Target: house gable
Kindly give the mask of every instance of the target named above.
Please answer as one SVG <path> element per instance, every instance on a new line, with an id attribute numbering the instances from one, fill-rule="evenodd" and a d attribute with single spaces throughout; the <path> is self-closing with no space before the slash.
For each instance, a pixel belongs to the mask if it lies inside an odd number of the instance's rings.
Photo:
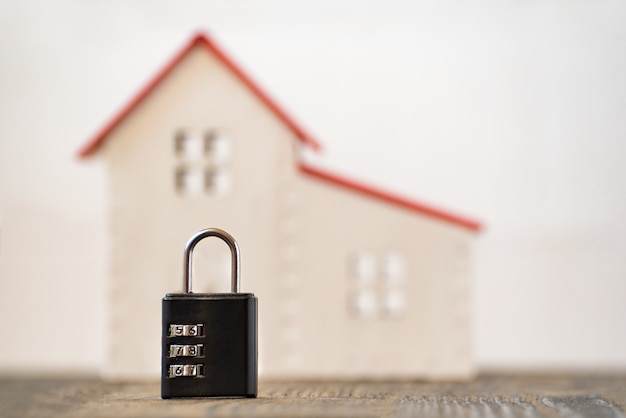
<path id="1" fill-rule="evenodd" d="M 245 86 L 278 118 L 306 145 L 316 150 L 320 149 L 320 145 L 308 134 L 272 99 L 231 59 L 224 52 L 211 38 L 203 34 L 197 34 L 191 41 L 162 68 L 107 124 L 89 141 L 79 150 L 78 157 L 85 158 L 96 152 L 114 130 L 125 120 L 127 116 L 149 96 L 153 91 L 195 47 L 203 48 L 215 57 Z"/>

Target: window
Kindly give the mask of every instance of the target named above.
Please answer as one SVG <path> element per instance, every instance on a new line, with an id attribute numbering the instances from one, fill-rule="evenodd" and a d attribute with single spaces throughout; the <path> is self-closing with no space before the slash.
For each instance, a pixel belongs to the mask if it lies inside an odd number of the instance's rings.
<path id="1" fill-rule="evenodd" d="M 349 278 L 350 282 L 348 299 L 350 312 L 355 316 L 361 318 L 401 318 L 406 311 L 408 303 L 406 289 L 407 270 L 406 261 L 403 255 L 394 251 L 380 254 L 361 252 L 354 254 L 349 260 Z"/>
<path id="2" fill-rule="evenodd" d="M 229 192 L 231 184 L 230 161 L 230 142 L 222 133 L 214 129 L 205 130 L 181 129 L 174 134 L 175 172 L 175 189 L 180 195 L 195 196 L 204 194 L 213 195 L 222 195 Z"/>

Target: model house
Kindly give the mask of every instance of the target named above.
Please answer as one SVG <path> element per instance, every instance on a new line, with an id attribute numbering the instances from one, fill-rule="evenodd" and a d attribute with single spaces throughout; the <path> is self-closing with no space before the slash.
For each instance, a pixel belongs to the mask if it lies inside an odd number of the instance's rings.
<path id="1" fill-rule="evenodd" d="M 470 272 L 472 240 L 481 226 L 476 222 L 304 164 L 298 158 L 304 148 L 319 149 L 319 145 L 206 35 L 197 35 L 79 152 L 82 158 L 98 155 L 106 161 L 108 173 L 109 343 L 105 375 L 118 378 L 158 377 L 160 368 L 161 300 L 166 293 L 182 291 L 183 248 L 188 238 L 201 229 L 212 226 L 226 230 L 238 240 L 242 254 L 242 291 L 255 293 L 259 300 L 259 372 L 261 377 L 380 377 L 465 378 L 474 372 L 470 310 Z M 228 292 L 229 251 L 220 240 L 204 240 L 195 252 L 194 292 Z"/>

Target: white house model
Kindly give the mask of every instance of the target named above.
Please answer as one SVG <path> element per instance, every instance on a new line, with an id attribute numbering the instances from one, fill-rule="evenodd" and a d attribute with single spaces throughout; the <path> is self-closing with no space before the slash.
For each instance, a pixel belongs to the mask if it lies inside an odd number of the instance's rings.
<path id="1" fill-rule="evenodd" d="M 318 143 L 306 133 L 206 35 L 196 35 L 112 121 L 79 151 L 81 158 L 102 153 L 108 168 L 109 211 L 108 360 L 103 374 L 115 378 L 140 378 L 160 375 L 161 300 L 166 293 L 182 291 L 183 248 L 188 238 L 201 229 L 212 226 L 226 230 L 238 240 L 242 253 L 242 291 L 255 293 L 259 301 L 259 372 L 261 377 L 375 377 L 464 378 L 473 374 L 470 308 L 470 247 L 474 233 L 481 228 L 478 223 L 304 164 L 298 158 L 304 147 L 319 148 Z M 194 268 L 194 292 L 228 292 L 229 249 L 219 240 L 205 240 L 197 247 Z"/>

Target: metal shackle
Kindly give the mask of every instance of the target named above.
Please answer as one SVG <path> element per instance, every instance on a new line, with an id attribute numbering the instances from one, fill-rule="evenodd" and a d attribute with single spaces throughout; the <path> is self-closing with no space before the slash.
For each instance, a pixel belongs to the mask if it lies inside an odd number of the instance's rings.
<path id="1" fill-rule="evenodd" d="M 239 293 L 240 287 L 240 252 L 238 244 L 232 236 L 223 230 L 215 228 L 209 228 L 201 231 L 196 234 L 187 242 L 184 253 L 183 293 L 192 293 L 192 255 L 194 247 L 203 239 L 209 237 L 217 237 L 223 240 L 229 246 L 231 253 L 231 293 Z"/>

